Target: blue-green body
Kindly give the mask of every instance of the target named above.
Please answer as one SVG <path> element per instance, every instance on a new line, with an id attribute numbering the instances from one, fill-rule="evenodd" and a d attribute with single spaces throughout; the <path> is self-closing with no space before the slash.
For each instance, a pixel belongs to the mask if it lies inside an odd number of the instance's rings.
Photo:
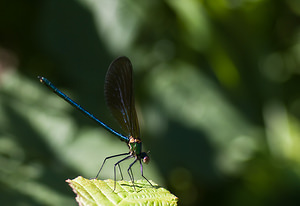
<path id="1" fill-rule="evenodd" d="M 73 106 L 93 120 L 95 121 L 102 126 L 111 133 L 115 135 L 121 139 L 123 141 L 129 142 L 129 138 L 114 130 L 104 123 L 97 118 L 92 114 L 90 113 L 80 105 L 74 101 L 65 94 L 62 92 L 52 84 L 49 80 L 44 77 L 40 77 L 39 75 L 40 82 L 44 84 L 51 89 L 55 93 Z"/>

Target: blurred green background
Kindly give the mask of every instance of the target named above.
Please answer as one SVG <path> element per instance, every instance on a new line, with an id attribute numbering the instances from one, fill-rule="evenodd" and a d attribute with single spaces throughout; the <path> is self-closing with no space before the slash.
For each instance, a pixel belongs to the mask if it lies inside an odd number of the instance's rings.
<path id="1" fill-rule="evenodd" d="M 95 177 L 104 157 L 128 151 L 127 146 L 73 108 L 40 84 L 36 76 L 44 75 L 63 91 L 106 123 L 118 130 L 118 126 L 114 121 L 105 104 L 103 92 L 104 77 L 110 62 L 119 56 L 125 55 L 131 59 L 134 67 L 136 102 L 145 152 L 150 150 L 151 162 L 143 168 L 146 177 L 167 188 L 179 198 L 179 205 L 198 205 L 259 206 L 300 205 L 300 5 L 300 0 L 167 0 L 163 1 L 105 0 L 94 1 L 90 0 L 0 0 L 0 205 L 24 206 L 31 205 L 77 205 L 72 192 L 64 180 L 81 175 L 87 178 Z M 113 178 L 113 161 L 109 161 L 100 175 L 100 179 Z M 134 170 L 136 180 L 141 178 L 138 164 Z M 121 164 L 124 172 L 130 162 Z"/>

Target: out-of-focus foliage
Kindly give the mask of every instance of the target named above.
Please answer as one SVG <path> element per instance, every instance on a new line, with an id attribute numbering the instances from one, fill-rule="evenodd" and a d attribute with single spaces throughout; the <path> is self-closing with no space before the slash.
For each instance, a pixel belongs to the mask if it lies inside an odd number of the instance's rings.
<path id="1" fill-rule="evenodd" d="M 298 0 L 167 0 L 163 1 L 105 0 L 51 0 L 33 1 L 1 0 L 0 5 L 0 194 L 1 205 L 76 205 L 73 194 L 63 180 L 81 175 L 87 178 L 94 177 L 104 157 L 128 151 L 127 146 L 87 119 L 40 84 L 36 78 L 37 74 L 45 76 L 79 103 L 114 128 L 118 129 L 104 104 L 103 87 L 105 73 L 111 61 L 118 56 L 125 55 L 131 59 L 134 67 L 136 98 L 142 131 L 145 151 L 150 151 L 151 163 L 144 167 L 145 176 L 166 187 L 179 198 L 179 205 L 264 205 L 300 205 L 300 175 L 300 4 Z M 104 169 L 100 179 L 113 178 L 113 160 Z M 140 179 L 138 166 L 134 170 L 135 178 Z M 123 172 L 128 164 L 123 163 Z"/>

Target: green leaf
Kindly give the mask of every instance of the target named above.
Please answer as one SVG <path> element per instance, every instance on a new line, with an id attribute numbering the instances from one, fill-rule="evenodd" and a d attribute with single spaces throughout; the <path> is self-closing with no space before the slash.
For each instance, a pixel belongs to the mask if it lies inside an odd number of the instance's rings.
<path id="1" fill-rule="evenodd" d="M 72 180 L 66 180 L 76 194 L 76 200 L 80 206 L 91 206 L 130 205 L 177 205 L 178 198 L 172 194 L 167 190 L 159 186 L 151 181 L 154 187 L 153 187 L 145 180 L 139 180 L 135 181 L 135 185 L 136 191 L 134 189 L 131 182 L 122 180 L 116 182 L 116 188 L 114 191 L 114 181 L 110 179 L 106 180 L 86 179 L 80 176 Z"/>

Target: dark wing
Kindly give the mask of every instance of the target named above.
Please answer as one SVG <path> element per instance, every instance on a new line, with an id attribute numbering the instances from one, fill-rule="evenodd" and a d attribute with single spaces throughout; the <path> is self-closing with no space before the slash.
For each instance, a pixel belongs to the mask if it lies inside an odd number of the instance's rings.
<path id="1" fill-rule="evenodd" d="M 140 134 L 138 120 L 135 108 L 134 95 L 133 88 L 132 69 L 132 65 L 130 61 L 127 57 L 119 57 L 111 63 L 106 75 L 104 91 L 105 95 L 106 102 L 113 115 L 123 130 L 128 135 L 132 136 L 137 139 L 139 139 Z"/>

